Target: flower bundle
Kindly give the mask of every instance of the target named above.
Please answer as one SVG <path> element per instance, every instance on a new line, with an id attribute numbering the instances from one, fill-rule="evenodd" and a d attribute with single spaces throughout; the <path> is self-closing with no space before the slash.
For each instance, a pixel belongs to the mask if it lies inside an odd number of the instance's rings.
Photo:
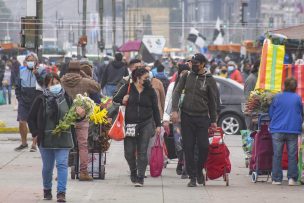
<path id="1" fill-rule="evenodd" d="M 267 113 L 272 102 L 273 97 L 277 94 L 274 92 L 268 91 L 261 89 L 259 89 L 257 90 L 252 91 L 245 106 L 245 112 L 246 114 L 259 113 Z"/>
<path id="2" fill-rule="evenodd" d="M 75 125 L 75 123 L 80 117 L 76 112 L 76 108 L 79 107 L 83 108 L 85 110 L 86 114 L 85 118 L 90 118 L 90 117 L 93 113 L 95 105 L 94 101 L 89 98 L 86 93 L 84 95 L 78 94 L 77 94 L 75 99 L 73 100 L 73 104 L 72 106 L 66 114 L 63 119 L 59 121 L 59 123 L 53 131 L 52 133 L 55 135 L 60 135 L 61 133 L 62 132 L 67 130 L 72 126 L 70 125 Z"/>
<path id="3" fill-rule="evenodd" d="M 93 112 L 90 117 L 90 121 L 94 122 L 94 124 L 98 124 L 102 125 L 104 124 L 108 124 L 107 116 L 107 112 L 108 113 L 106 109 L 102 109 L 101 111 L 101 107 L 96 105 L 95 106 L 93 110 Z"/>

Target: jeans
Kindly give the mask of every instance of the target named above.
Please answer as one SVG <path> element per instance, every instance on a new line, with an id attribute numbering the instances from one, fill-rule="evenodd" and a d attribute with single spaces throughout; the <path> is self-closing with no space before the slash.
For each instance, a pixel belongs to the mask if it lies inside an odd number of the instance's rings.
<path id="1" fill-rule="evenodd" d="M 53 149 L 39 148 L 42 159 L 43 165 L 42 173 L 43 181 L 43 185 L 44 189 L 52 189 L 52 181 L 53 171 L 55 162 L 56 160 L 57 176 L 57 192 L 66 192 L 67 179 L 68 173 L 68 159 L 69 149 Z"/>
<path id="2" fill-rule="evenodd" d="M 11 96 L 12 86 L 10 85 L 6 86 L 3 86 L 3 95 L 6 102 L 6 95 L 8 95 L 8 104 L 11 104 Z"/>
<path id="3" fill-rule="evenodd" d="M 282 165 L 281 167 L 283 148 L 285 143 L 287 144 L 288 158 L 288 172 L 287 176 L 289 180 L 291 178 L 296 181 L 298 177 L 297 159 L 298 141 L 298 135 L 294 134 L 280 133 L 273 133 L 272 135 L 273 151 L 274 152 L 272 168 L 272 180 L 277 182 L 281 182 L 283 178 Z"/>
<path id="4" fill-rule="evenodd" d="M 210 125 L 210 120 L 208 116 L 192 116 L 182 113 L 181 116 L 181 125 L 182 131 L 183 147 L 185 154 L 186 168 L 190 178 L 194 178 L 197 177 L 197 173 L 201 173 L 203 166 L 207 160 L 208 154 L 209 141 L 208 136 L 208 129 Z M 196 161 L 195 154 L 195 145 L 198 149 L 198 156 Z"/>
<path id="5" fill-rule="evenodd" d="M 116 85 L 105 85 L 104 90 L 104 95 L 107 96 L 111 97 L 113 96 L 115 95 L 113 95 L 116 89 Z"/>
<path id="6" fill-rule="evenodd" d="M 139 134 L 135 137 L 126 137 L 124 140 L 124 148 L 125 158 L 127 161 L 131 172 L 137 171 L 138 172 L 138 176 L 143 178 L 145 175 L 147 164 L 148 164 L 147 151 L 150 139 L 154 134 L 154 125 L 152 121 L 151 121 L 139 129 Z"/>
<path id="7" fill-rule="evenodd" d="M 88 153 L 88 135 L 89 125 L 89 121 L 85 120 L 76 123 L 75 128 L 77 140 L 78 148 L 79 152 L 80 166 L 80 172 L 87 172 L 88 160 L 89 160 Z"/>

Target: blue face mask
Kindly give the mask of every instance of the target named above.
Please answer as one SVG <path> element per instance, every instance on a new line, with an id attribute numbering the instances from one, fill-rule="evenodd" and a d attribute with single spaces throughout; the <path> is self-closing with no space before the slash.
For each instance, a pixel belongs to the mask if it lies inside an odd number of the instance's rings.
<path id="1" fill-rule="evenodd" d="M 234 66 L 228 66 L 228 72 L 230 73 L 234 70 Z"/>
<path id="2" fill-rule="evenodd" d="M 27 61 L 26 63 L 28 68 L 31 69 L 33 69 L 35 64 L 35 62 L 33 61 Z"/>
<path id="3" fill-rule="evenodd" d="M 54 93 L 52 94 L 56 94 L 61 93 L 59 92 L 63 89 L 62 88 L 61 84 L 57 84 L 57 85 L 52 86 L 49 88 L 50 92 Z"/>

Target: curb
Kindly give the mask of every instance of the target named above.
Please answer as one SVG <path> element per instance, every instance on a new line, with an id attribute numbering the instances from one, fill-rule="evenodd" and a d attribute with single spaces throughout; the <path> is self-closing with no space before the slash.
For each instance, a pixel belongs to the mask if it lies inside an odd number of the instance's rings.
<path id="1" fill-rule="evenodd" d="M 17 127 L 0 127 L 0 134 L 9 133 L 19 133 L 19 128 Z"/>

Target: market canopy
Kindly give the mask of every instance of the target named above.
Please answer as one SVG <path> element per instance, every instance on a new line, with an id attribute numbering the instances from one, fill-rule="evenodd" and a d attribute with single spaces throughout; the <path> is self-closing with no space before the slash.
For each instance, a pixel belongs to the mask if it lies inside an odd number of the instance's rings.
<path id="1" fill-rule="evenodd" d="M 140 50 L 141 42 L 142 44 L 141 40 L 135 40 L 133 41 L 129 40 L 120 47 L 118 49 L 119 52 L 130 52 L 134 51 L 138 52 Z"/>
<path id="2" fill-rule="evenodd" d="M 273 30 L 270 31 L 270 33 L 279 34 L 286 36 L 289 39 L 303 40 L 304 38 L 304 24 L 301 25 L 299 25 L 285 28 Z"/>

